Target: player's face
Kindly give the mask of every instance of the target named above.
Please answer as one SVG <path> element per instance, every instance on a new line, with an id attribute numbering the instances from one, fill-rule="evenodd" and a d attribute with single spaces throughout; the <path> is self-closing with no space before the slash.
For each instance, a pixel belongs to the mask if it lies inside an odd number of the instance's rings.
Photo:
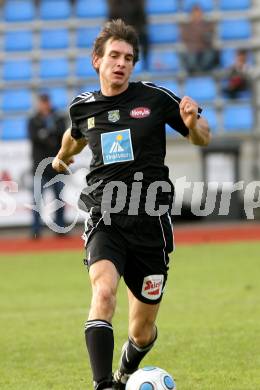
<path id="1" fill-rule="evenodd" d="M 113 40 L 109 39 L 105 44 L 104 53 L 103 57 L 95 57 L 93 61 L 94 67 L 99 69 L 99 73 L 102 92 L 105 94 L 109 94 L 114 92 L 119 93 L 123 92 L 128 86 L 129 78 L 133 69 L 133 61 L 134 55 L 132 46 L 126 42 L 121 40 Z"/>

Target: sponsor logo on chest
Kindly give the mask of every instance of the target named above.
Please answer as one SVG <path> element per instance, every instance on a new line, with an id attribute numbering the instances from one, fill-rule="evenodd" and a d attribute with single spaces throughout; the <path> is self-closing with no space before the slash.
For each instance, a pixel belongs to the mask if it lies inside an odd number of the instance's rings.
<path id="1" fill-rule="evenodd" d="M 119 110 L 111 110 L 113 111 L 108 111 L 108 119 L 109 121 L 114 123 L 118 121 L 120 118 L 120 114 Z"/>
<path id="2" fill-rule="evenodd" d="M 151 300 L 155 300 L 159 298 L 161 296 L 162 292 L 164 277 L 163 275 L 149 275 L 144 278 L 141 292 L 142 296 L 146 298 Z"/>
<path id="3" fill-rule="evenodd" d="M 89 117 L 87 121 L 88 125 L 88 129 L 94 128 L 95 126 L 95 117 L 91 117 L 90 119 Z"/>
<path id="4" fill-rule="evenodd" d="M 133 109 L 132 109 L 130 113 L 130 116 L 135 119 L 140 119 L 148 117 L 150 115 L 151 111 L 148 107 L 137 107 Z"/>
<path id="5" fill-rule="evenodd" d="M 114 163 L 130 161 L 134 159 L 132 146 L 131 133 L 130 129 L 123 130 L 106 133 L 101 134 L 101 141 L 102 153 L 104 164 L 110 164 Z"/>

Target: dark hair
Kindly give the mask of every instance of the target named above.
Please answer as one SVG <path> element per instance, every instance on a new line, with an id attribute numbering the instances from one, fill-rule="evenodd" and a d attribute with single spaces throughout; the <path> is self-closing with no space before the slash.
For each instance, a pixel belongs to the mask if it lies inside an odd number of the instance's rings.
<path id="1" fill-rule="evenodd" d="M 134 55 L 133 64 L 137 62 L 139 58 L 139 45 L 138 36 L 135 30 L 132 26 L 125 24 L 122 19 L 118 19 L 107 22 L 102 30 L 97 37 L 94 43 L 93 51 L 92 56 L 96 55 L 101 58 L 104 54 L 104 48 L 107 41 L 111 38 L 114 40 L 121 40 L 126 42 L 132 46 Z"/>
<path id="2" fill-rule="evenodd" d="M 237 55 L 240 55 L 247 56 L 248 52 L 247 49 L 238 49 L 237 51 Z"/>
<path id="3" fill-rule="evenodd" d="M 46 93 L 40 93 L 38 96 L 38 100 L 42 102 L 50 102 L 50 100 L 51 100 L 49 95 Z"/>

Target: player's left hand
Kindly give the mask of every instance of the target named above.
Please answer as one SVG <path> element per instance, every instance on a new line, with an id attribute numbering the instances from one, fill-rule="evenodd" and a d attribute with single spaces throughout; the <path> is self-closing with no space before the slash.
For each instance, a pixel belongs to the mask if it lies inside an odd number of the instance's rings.
<path id="1" fill-rule="evenodd" d="M 193 129 L 196 127 L 197 121 L 198 109 L 198 105 L 194 100 L 187 96 L 184 96 L 181 101 L 179 105 L 180 109 L 180 114 L 184 123 L 188 129 Z"/>

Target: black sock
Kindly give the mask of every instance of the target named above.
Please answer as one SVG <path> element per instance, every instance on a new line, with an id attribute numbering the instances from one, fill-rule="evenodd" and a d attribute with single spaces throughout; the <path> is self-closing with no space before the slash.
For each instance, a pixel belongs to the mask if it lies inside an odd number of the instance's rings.
<path id="1" fill-rule="evenodd" d="M 103 320 L 91 320 L 86 322 L 85 329 L 85 338 L 91 364 L 95 389 L 99 390 L 110 387 L 112 384 L 112 365 L 114 345 L 114 338 L 112 325 L 108 322 Z"/>
<path id="2" fill-rule="evenodd" d="M 133 340 L 129 337 L 128 341 L 125 346 L 122 353 L 121 360 L 121 366 L 120 368 L 123 372 L 130 373 L 134 372 L 138 367 L 141 361 L 144 357 L 152 348 L 157 338 L 157 332 L 156 330 L 156 335 L 154 339 L 151 343 L 144 347 L 140 347 L 135 344 Z"/>

